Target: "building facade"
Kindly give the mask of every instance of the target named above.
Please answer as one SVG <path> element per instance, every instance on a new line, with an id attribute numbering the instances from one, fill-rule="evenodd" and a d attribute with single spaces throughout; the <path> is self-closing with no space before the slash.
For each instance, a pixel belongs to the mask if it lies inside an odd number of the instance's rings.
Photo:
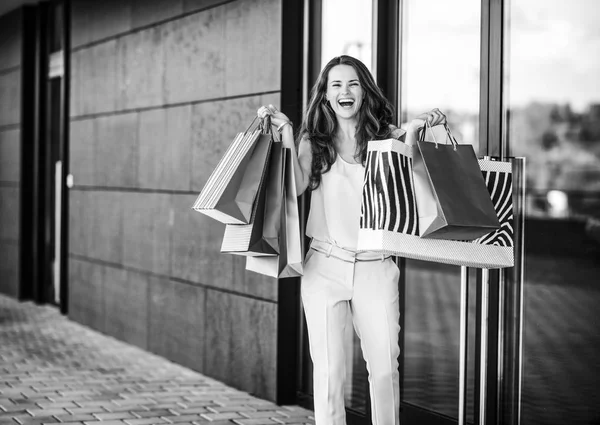
<path id="1" fill-rule="evenodd" d="M 584 424 L 600 422 L 600 401 L 594 377 L 600 372 L 600 317 L 597 309 L 600 248 L 600 92 L 595 81 L 600 64 L 591 52 L 600 45 L 595 25 L 600 9 L 592 1 L 578 0 L 567 8 L 557 1 L 437 0 L 304 0 L 109 0 L 17 2 L 0 19 L 0 292 L 11 297 L 56 305 L 71 319 L 251 393 L 279 403 L 311 405 L 311 368 L 299 296 L 300 279 L 272 279 L 246 271 L 244 258 L 219 253 L 224 226 L 190 209 L 195 199 L 234 136 L 247 128 L 261 104 L 276 104 L 298 125 L 307 93 L 323 64 L 336 54 L 352 54 L 365 62 L 396 109 L 399 126 L 434 106 L 444 110 L 459 142 L 472 144 L 479 155 L 526 158 L 524 215 L 517 216 L 517 267 L 490 274 L 489 294 L 484 292 L 481 271 L 469 270 L 466 412 L 469 424 L 483 417 L 490 424 Z M 460 268 L 400 259 L 402 413 L 405 423 L 457 423 L 458 387 Z M 353 423 L 366 424 L 370 416 L 367 376 L 357 339 L 348 325 L 347 394 L 348 416 Z M 489 334 L 482 334 L 482 321 L 489 322 Z M 300 204 L 304 214 L 308 199 L 305 195 Z"/>

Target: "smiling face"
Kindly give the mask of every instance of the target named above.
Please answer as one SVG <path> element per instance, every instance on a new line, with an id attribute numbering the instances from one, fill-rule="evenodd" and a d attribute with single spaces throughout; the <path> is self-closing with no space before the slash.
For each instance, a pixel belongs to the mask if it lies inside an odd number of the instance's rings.
<path id="1" fill-rule="evenodd" d="M 351 65 L 336 65 L 329 71 L 327 83 L 326 98 L 338 119 L 356 119 L 364 97 L 364 92 L 356 71 Z"/>

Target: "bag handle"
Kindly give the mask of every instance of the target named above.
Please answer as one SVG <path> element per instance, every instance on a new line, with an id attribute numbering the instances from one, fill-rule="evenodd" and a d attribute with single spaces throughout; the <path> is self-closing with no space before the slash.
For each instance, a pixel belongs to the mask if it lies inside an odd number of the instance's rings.
<path id="1" fill-rule="evenodd" d="M 247 128 L 244 133 L 250 132 L 249 131 L 253 126 L 256 122 L 258 118 L 256 115 L 250 124 Z M 260 126 L 260 121 L 259 124 L 258 126 Z"/>
<path id="2" fill-rule="evenodd" d="M 454 147 L 454 150 L 457 150 L 458 144 L 457 140 L 456 139 L 453 135 L 447 123 L 447 122 L 443 124 L 446 131 L 447 137 L 448 138 L 449 138 Z"/>
<path id="3" fill-rule="evenodd" d="M 436 150 L 438 147 L 438 143 L 436 139 L 435 135 L 429 122 L 426 121 L 419 139 L 419 142 L 424 142 L 427 130 L 428 128 L 431 135 L 432 135 Z M 458 146 L 458 144 L 456 140 L 452 134 L 447 124 L 448 123 L 444 123 L 444 127 L 446 132 L 446 144 L 448 144 L 448 139 L 453 146 L 453 150 L 456 151 Z"/>

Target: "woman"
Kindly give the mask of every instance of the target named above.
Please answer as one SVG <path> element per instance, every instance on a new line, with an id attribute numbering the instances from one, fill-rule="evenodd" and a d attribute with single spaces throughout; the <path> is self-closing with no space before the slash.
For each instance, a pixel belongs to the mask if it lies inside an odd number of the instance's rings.
<path id="1" fill-rule="evenodd" d="M 356 253 L 360 214 L 361 195 L 368 141 L 396 137 L 414 146 L 418 130 L 428 121 L 433 126 L 445 122 L 445 116 L 437 109 L 422 115 L 411 122 L 406 133 L 392 125 L 394 110 L 363 63 L 349 56 L 341 56 L 333 59 L 324 67 L 312 91 L 307 111 L 300 129 L 298 150 L 296 155 L 292 122 L 272 105 L 262 107 L 257 111 L 260 118 L 270 114 L 272 124 L 281 132 L 283 145 L 291 150 L 295 166 L 295 181 L 299 195 L 310 187 L 312 194 L 306 234 L 312 238 L 311 247 L 306 257 L 301 293 L 308 328 L 310 351 L 314 367 L 314 408 L 316 425 L 345 425 L 344 390 L 345 368 L 344 329 L 350 313 L 367 364 L 372 407 L 372 421 L 374 425 L 399 425 L 399 390 L 398 359 L 399 306 L 397 284 L 400 272 L 392 259 L 373 252 Z"/>

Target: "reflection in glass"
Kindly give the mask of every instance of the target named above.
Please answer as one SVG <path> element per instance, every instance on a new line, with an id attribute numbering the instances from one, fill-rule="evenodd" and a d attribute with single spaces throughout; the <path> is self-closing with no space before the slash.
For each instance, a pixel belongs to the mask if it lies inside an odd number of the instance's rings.
<path id="1" fill-rule="evenodd" d="M 478 138 L 480 67 L 480 0 L 408 0 L 403 2 L 403 62 L 401 91 L 402 113 L 401 120 L 403 127 L 417 115 L 437 107 L 447 115 L 449 124 L 459 143 L 472 144 L 477 153 L 479 148 Z M 458 375 L 460 308 L 460 267 L 406 260 L 406 269 L 404 375 L 403 402 L 456 418 L 458 414 Z M 470 343 L 469 351 L 467 398 L 468 404 L 467 419 L 472 421 L 474 344 Z M 470 279 L 469 319 L 472 324 L 475 319 L 475 276 Z M 443 141 L 445 134 L 440 127 L 435 137 Z M 474 326 L 470 326 L 468 339 L 474 341 Z"/>
<path id="2" fill-rule="evenodd" d="M 596 379 L 600 374 L 600 289 L 598 285 L 600 274 L 600 124 L 600 55 L 599 6 L 596 0 L 575 0 L 568 2 L 553 0 L 513 0 L 505 18 L 510 41 L 506 46 L 506 94 L 508 109 L 507 140 L 511 156 L 527 156 L 526 254 L 523 357 L 522 424 L 600 424 L 600 396 Z"/>
<path id="3" fill-rule="evenodd" d="M 478 150 L 478 125 L 480 69 L 480 1 L 472 0 L 457 0 L 450 2 L 442 0 L 409 0 L 404 2 L 403 60 L 401 101 L 402 105 L 402 122 L 406 123 L 420 113 L 438 108 L 446 114 L 453 133 L 459 143 L 473 144 L 476 153 Z"/>
<path id="4" fill-rule="evenodd" d="M 373 71 L 372 66 L 373 39 L 372 32 L 373 0 L 354 0 L 350 2 L 346 0 L 322 0 L 322 65 L 326 64 L 332 58 L 343 54 L 352 56 L 362 61 L 369 70 Z"/>

